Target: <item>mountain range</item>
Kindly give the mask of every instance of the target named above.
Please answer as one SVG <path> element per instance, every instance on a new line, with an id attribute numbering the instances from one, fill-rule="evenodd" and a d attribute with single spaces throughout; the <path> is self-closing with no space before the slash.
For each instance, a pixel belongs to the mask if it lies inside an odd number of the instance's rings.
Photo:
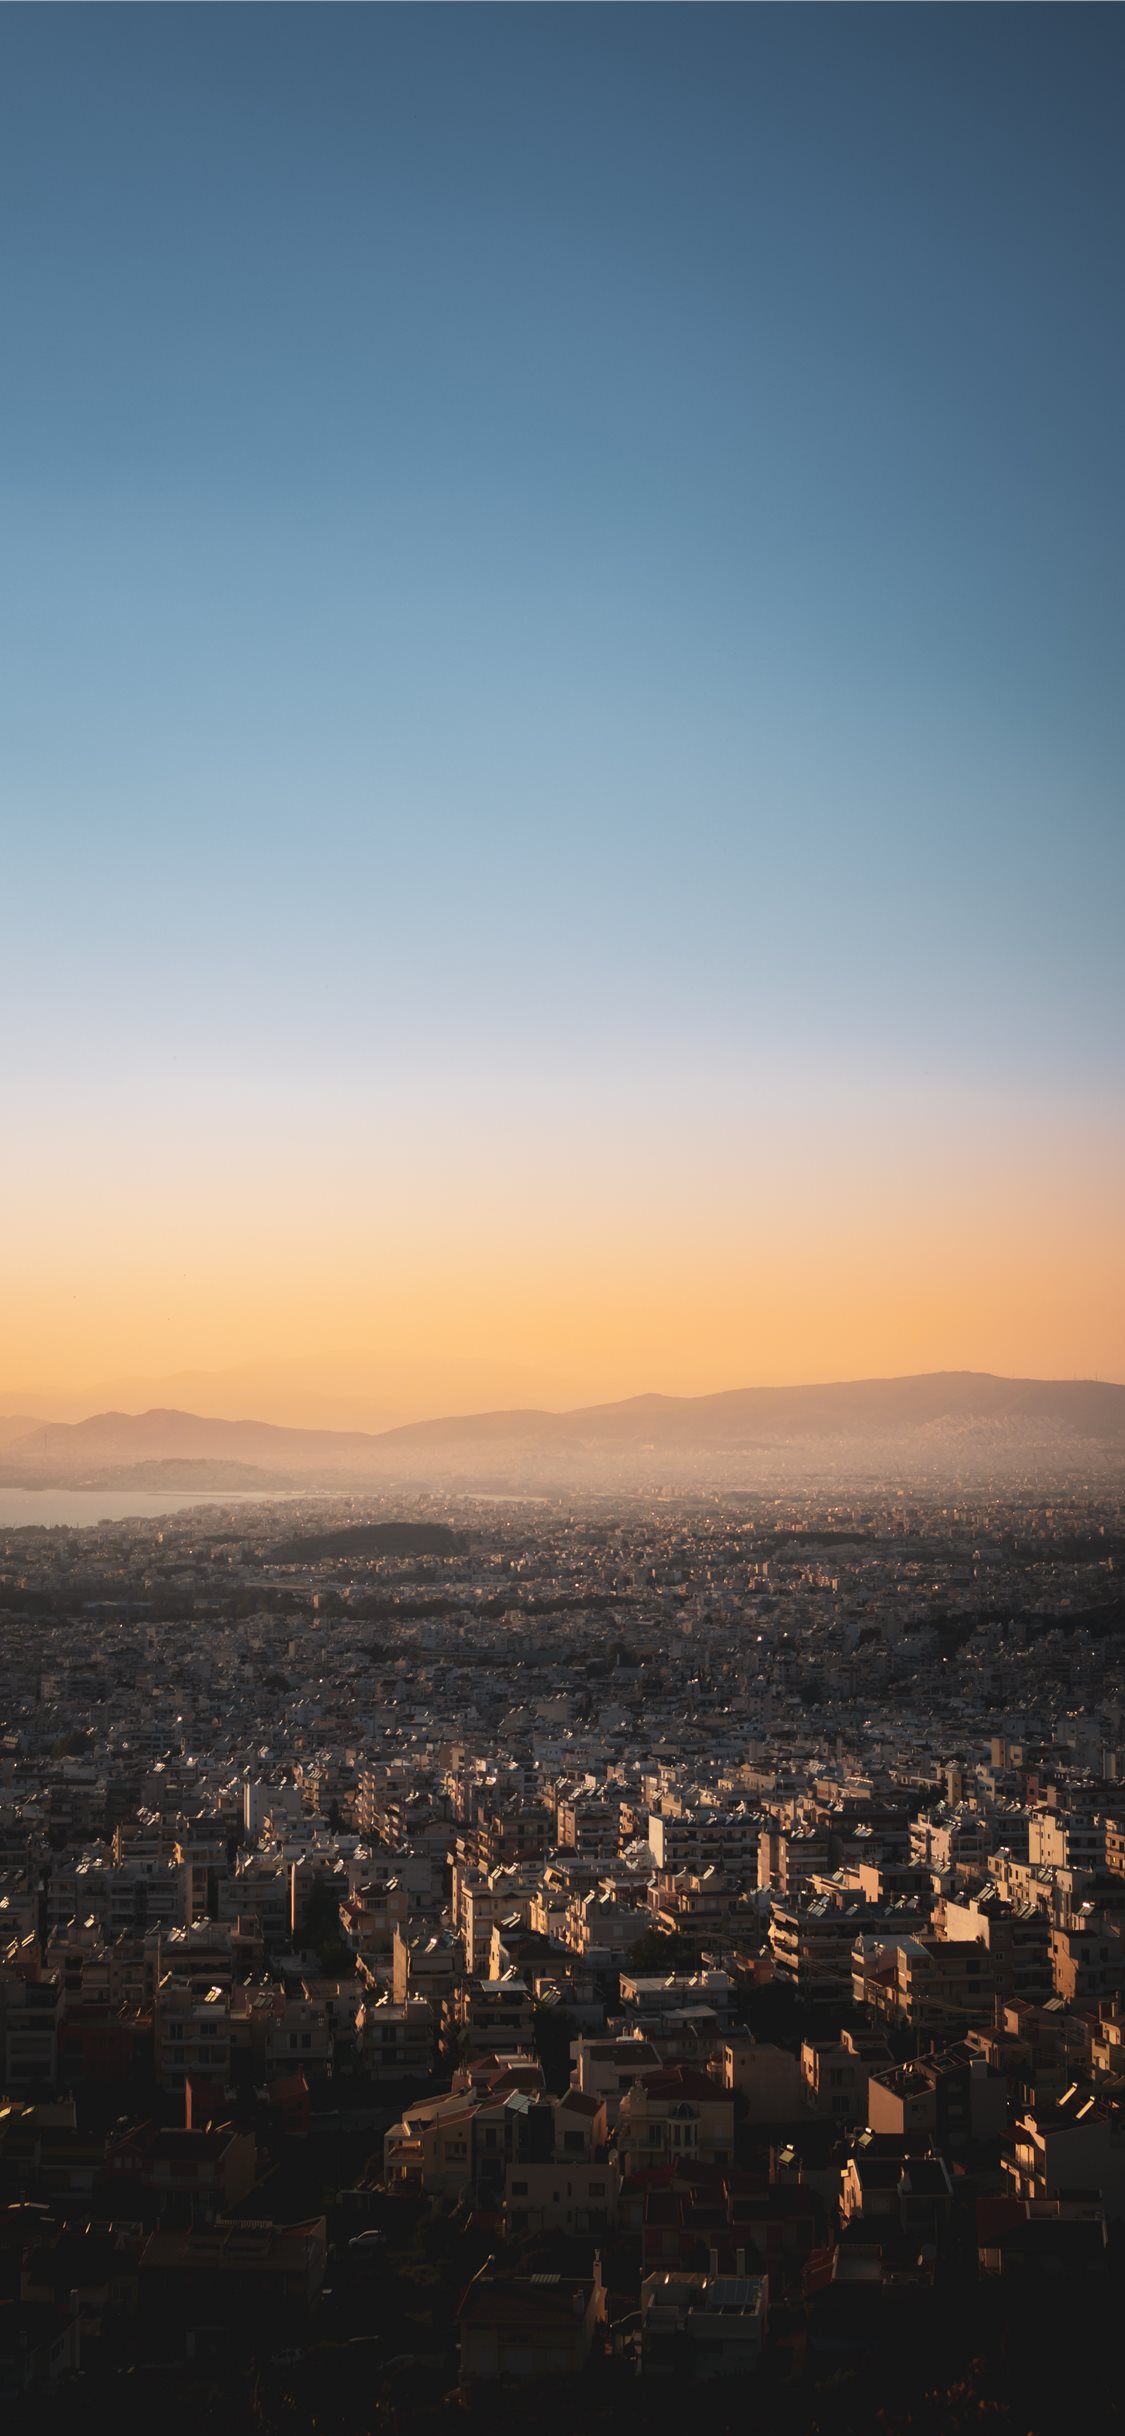
<path id="1" fill-rule="evenodd" d="M 1097 1453 L 1125 1460 L 1125 1386 L 1096 1380 L 1028 1380 L 963 1371 L 804 1386 L 735 1389 L 694 1398 L 653 1394 L 562 1412 L 521 1408 L 438 1418 L 375 1433 L 299 1428 L 159 1408 L 139 1413 L 103 1412 L 76 1423 L 7 1423 L 0 1439 L 0 1473 L 8 1483 L 269 1488 L 301 1482 L 326 1485 L 518 1476 L 587 1479 L 598 1467 L 659 1474 L 743 1465 L 756 1472 L 781 1455 L 809 1458 L 827 1449 L 940 1459 L 943 1450 L 970 1454 Z"/>

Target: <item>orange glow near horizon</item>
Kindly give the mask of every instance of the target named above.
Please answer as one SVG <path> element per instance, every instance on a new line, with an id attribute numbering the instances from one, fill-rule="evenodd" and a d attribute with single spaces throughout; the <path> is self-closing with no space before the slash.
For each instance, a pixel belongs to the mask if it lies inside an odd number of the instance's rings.
<path id="1" fill-rule="evenodd" d="M 448 1206 L 412 1231 L 390 1207 L 377 1212 L 362 1192 L 346 1221 L 299 1206 L 249 1210 L 133 1212 L 133 1223 L 24 1242 L 8 1270 L 15 1281 L 6 1340 L 4 1402 L 32 1398 L 31 1410 L 161 1402 L 295 1423 L 377 1427 L 441 1412 L 508 1404 L 570 1405 L 654 1390 L 692 1395 L 729 1387 L 972 1367 L 1019 1375 L 1125 1375 L 1118 1232 L 1105 1202 L 1031 1192 L 1019 1181 L 989 1209 L 949 1191 L 860 1205 L 786 1204 L 776 1192 L 709 1207 L 704 1190 L 650 1208 L 564 1215 L 478 1206 L 471 1223 Z"/>
<path id="2" fill-rule="evenodd" d="M 730 1387 L 968 1368 L 1018 1375 L 1125 1377 L 1125 1303 L 1121 1283 L 1122 1158 L 1096 1109 L 884 1090 L 878 1097 L 838 1085 L 706 1088 L 693 1076 L 663 1090 L 567 1099 L 543 1085 L 518 1133 L 481 1097 L 429 1090 L 425 1131 L 403 1104 L 301 1092 L 244 1108 L 214 1092 L 153 1109 L 141 1144 L 104 1104 L 66 1130 L 40 1130 L 32 1189 L 0 1213 L 8 1292 L 0 1405 L 48 1415 L 158 1403 L 298 1423 L 376 1428 L 437 1413 L 519 1404 L 574 1405 L 655 1390 L 693 1395 Z"/>

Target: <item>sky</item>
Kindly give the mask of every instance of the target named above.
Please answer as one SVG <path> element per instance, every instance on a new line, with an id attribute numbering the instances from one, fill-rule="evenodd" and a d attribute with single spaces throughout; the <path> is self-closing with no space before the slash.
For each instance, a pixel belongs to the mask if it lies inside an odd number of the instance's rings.
<path id="1" fill-rule="evenodd" d="M 3 777 L 0 1135 L 0 1407 L 63 1414 L 112 1400 L 376 1425 L 427 1412 L 952 1367 L 1125 1378 L 1122 819 L 1125 19 L 1115 8 L 60 7 L 0 10 L 0 767 Z"/>

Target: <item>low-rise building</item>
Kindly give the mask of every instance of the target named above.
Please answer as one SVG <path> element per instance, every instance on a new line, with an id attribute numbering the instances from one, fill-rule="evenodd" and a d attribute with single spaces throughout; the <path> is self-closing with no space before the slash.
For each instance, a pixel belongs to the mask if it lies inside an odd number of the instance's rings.
<path id="1" fill-rule="evenodd" d="M 758 2369 L 764 2350 L 768 2309 L 768 2280 L 762 2276 L 675 2271 L 646 2275 L 641 2288 L 640 2369 L 645 2376 L 664 2374 L 706 2380 L 745 2375 Z"/>

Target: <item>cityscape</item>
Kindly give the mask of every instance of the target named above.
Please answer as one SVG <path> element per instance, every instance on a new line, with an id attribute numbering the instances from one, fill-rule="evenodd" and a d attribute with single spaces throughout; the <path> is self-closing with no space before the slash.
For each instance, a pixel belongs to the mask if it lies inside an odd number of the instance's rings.
<path id="1" fill-rule="evenodd" d="M 1053 2425 L 1070 2377 L 1038 2355 L 1033 2319 L 1050 2301 L 1094 2359 L 1118 2311 L 1125 2215 L 1125 1484 L 1092 1492 L 1072 1468 L 1054 1484 L 945 1498 L 886 1487 L 833 1495 L 414 1496 L 204 1504 L 160 1519 L 0 1532 L 0 2011 L 4 2394 L 36 2411 L 191 2419 L 219 2410 L 262 2427 L 446 2426 L 450 2411 L 608 2425 L 671 2408 L 701 2379 L 715 2425 L 870 2426 L 873 2377 L 888 2426 Z"/>
<path id="2" fill-rule="evenodd" d="M 1120 2419 L 1125 2298 L 1125 482 L 1125 5 L 885 0 L 242 0 L 8 0 L 0 9 L 0 880 L 0 2436 L 633 2436 L 1073 2436 Z"/>

